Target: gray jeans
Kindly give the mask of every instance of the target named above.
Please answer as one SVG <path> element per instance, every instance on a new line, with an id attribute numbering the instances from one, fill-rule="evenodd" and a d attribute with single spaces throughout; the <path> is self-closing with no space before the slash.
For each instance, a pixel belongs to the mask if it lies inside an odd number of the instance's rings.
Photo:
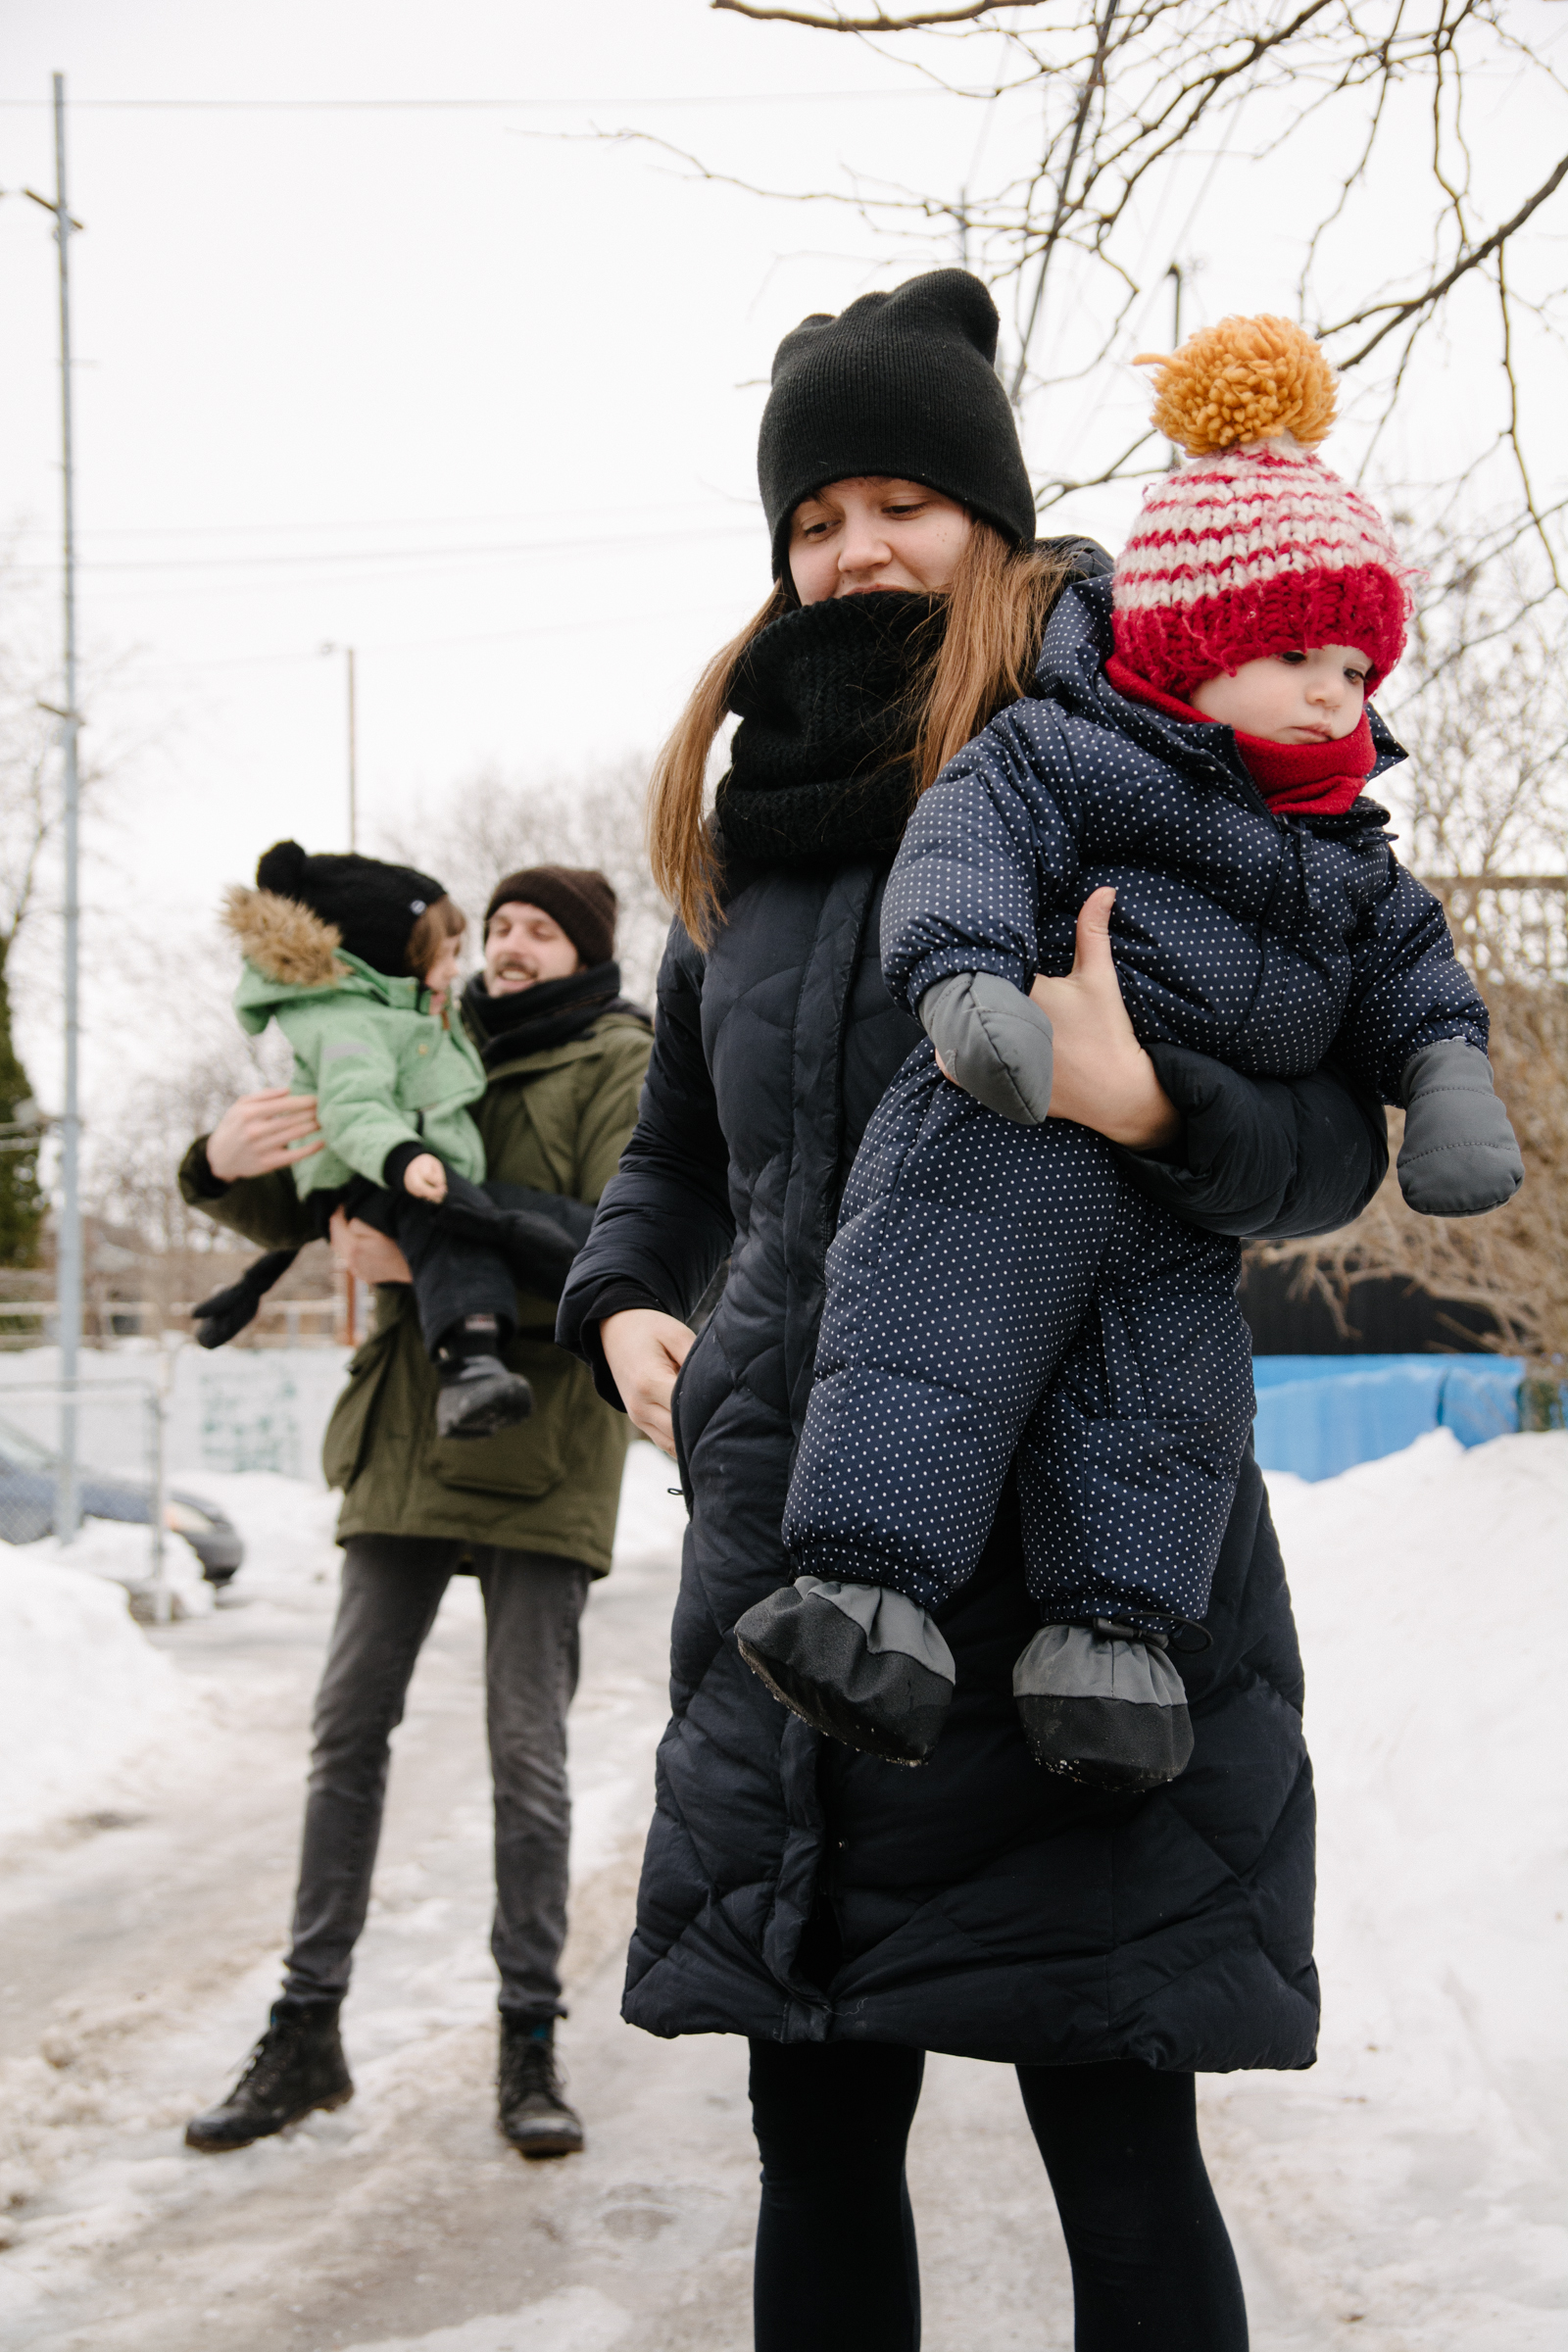
<path id="1" fill-rule="evenodd" d="M 487 1720 L 494 1790 L 496 1904 L 492 1936 L 503 2012 L 563 2015 L 558 1962 L 565 1932 L 570 1805 L 565 1766 L 565 1715 L 578 1679 L 580 1618 L 590 1578 L 586 1567 L 566 1560 L 455 1541 L 378 1536 L 351 1537 L 344 1547 L 341 1598 L 315 1710 L 313 1753 L 294 1923 L 284 1981 L 286 1995 L 309 1999 L 341 1996 L 348 1986 L 353 1948 L 365 1922 L 383 1811 L 391 1733 L 402 1719 L 409 1681 L 448 1583 L 463 1559 L 471 1560 L 482 1592 L 486 1621 Z"/>

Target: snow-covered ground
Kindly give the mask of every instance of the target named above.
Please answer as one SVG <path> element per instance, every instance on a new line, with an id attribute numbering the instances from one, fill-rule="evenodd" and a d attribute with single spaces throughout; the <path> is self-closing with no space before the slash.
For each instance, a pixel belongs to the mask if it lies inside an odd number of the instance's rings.
<path id="1" fill-rule="evenodd" d="M 40 2352 L 738 2352 L 746 2343 L 756 2172 L 744 2102 L 744 2046 L 726 2036 L 661 2044 L 618 2024 L 619 1969 L 664 1701 L 664 1641 L 683 1513 L 661 1456 L 631 1452 L 614 1575 L 593 1592 L 572 1744 L 577 1794 L 566 2052 L 591 2147 L 572 2164 L 525 2168 L 494 2136 L 490 2105 L 492 1973 L 486 1949 L 489 1820 L 476 1591 L 460 1579 L 443 1606 L 399 1734 L 381 1868 L 344 2028 L 359 2090 L 351 2107 L 237 2155 L 204 2160 L 182 2149 L 182 2120 L 227 2086 L 271 1998 L 291 1885 L 310 1700 L 333 1603 L 332 1497 L 281 1475 L 202 1473 L 251 1547 L 230 1604 L 149 1637 L 131 1625 L 117 1588 L 35 1545 L 0 1558 L 0 2344 Z M 1321 1788 L 1322 2061 L 1306 2076 L 1208 2078 L 1201 2086 L 1205 2145 L 1243 2261 L 1258 2352 L 1351 2344 L 1391 2352 L 1557 2352 L 1568 2328 L 1568 2242 L 1560 2201 L 1568 2067 L 1568 1937 L 1557 1691 L 1568 1636 L 1568 1436 L 1506 1438 L 1468 1453 L 1445 1434 L 1321 1485 L 1270 1480 L 1308 1661 L 1308 1726 Z M 1066 2264 L 1009 2070 L 933 2060 L 910 2157 L 925 2274 L 927 2352 L 1062 2352 L 1072 2339 Z"/>

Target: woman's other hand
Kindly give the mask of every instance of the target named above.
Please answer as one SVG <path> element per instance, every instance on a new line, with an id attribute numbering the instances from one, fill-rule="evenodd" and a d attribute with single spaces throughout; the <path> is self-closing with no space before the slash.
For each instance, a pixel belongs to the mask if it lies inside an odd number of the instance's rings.
<path id="1" fill-rule="evenodd" d="M 678 1372 L 696 1337 L 683 1322 L 655 1309 L 632 1308 L 606 1317 L 599 1326 L 605 1356 L 629 1418 L 637 1429 L 673 1459 L 675 1455 L 670 1399 Z"/>
<path id="2" fill-rule="evenodd" d="M 324 1149 L 318 1129 L 315 1095 L 297 1096 L 281 1086 L 243 1096 L 227 1108 L 207 1141 L 207 1158 L 213 1177 L 223 1184 L 273 1173 Z"/>
<path id="3" fill-rule="evenodd" d="M 1054 1022 L 1054 1069 L 1050 1116 L 1068 1118 L 1134 1150 L 1159 1151 L 1177 1141 L 1182 1119 L 1160 1085 L 1152 1060 L 1138 1041 L 1124 1004 L 1110 947 L 1109 920 L 1116 890 L 1106 886 L 1093 892 L 1078 914 L 1073 971 L 1060 979 L 1037 975 L 1029 995 Z"/>
<path id="4" fill-rule="evenodd" d="M 332 1211 L 329 1223 L 329 1241 L 334 1256 L 343 1269 L 368 1285 L 411 1283 L 413 1275 L 403 1251 L 391 1238 L 362 1220 L 348 1218 L 341 1206 Z"/>

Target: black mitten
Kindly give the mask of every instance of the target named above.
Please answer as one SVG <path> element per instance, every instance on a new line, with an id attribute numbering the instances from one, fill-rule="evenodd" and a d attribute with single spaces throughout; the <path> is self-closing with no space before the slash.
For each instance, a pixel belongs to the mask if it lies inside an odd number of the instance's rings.
<path id="1" fill-rule="evenodd" d="M 198 1344 L 210 1350 L 227 1343 L 255 1319 L 261 1300 L 290 1268 L 298 1254 L 297 1249 L 269 1251 L 251 1263 L 239 1280 L 191 1308 Z"/>
<path id="2" fill-rule="evenodd" d="M 1438 1042 L 1411 1057 L 1402 1074 L 1401 1089 L 1406 1108 L 1404 1140 L 1396 1161 L 1400 1191 L 1411 1209 L 1426 1215 L 1464 1216 L 1482 1213 L 1508 1200 L 1525 1178 L 1521 1154 L 1504 1107 L 1494 1093 L 1488 1055 L 1459 1038 Z"/>

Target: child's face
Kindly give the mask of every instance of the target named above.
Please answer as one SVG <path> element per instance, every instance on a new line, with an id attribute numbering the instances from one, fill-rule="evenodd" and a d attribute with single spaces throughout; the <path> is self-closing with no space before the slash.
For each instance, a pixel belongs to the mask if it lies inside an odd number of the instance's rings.
<path id="1" fill-rule="evenodd" d="M 444 1008 L 446 997 L 459 971 L 463 934 L 445 936 L 434 958 L 425 972 L 424 979 L 437 1010 Z"/>
<path id="2" fill-rule="evenodd" d="M 1262 740 L 1291 745 L 1337 741 L 1356 731 L 1363 715 L 1370 662 L 1362 652 L 1344 646 L 1327 646 L 1307 652 L 1290 652 L 1250 662 L 1233 673 L 1204 681 L 1191 694 L 1191 704 L 1208 717 Z"/>

